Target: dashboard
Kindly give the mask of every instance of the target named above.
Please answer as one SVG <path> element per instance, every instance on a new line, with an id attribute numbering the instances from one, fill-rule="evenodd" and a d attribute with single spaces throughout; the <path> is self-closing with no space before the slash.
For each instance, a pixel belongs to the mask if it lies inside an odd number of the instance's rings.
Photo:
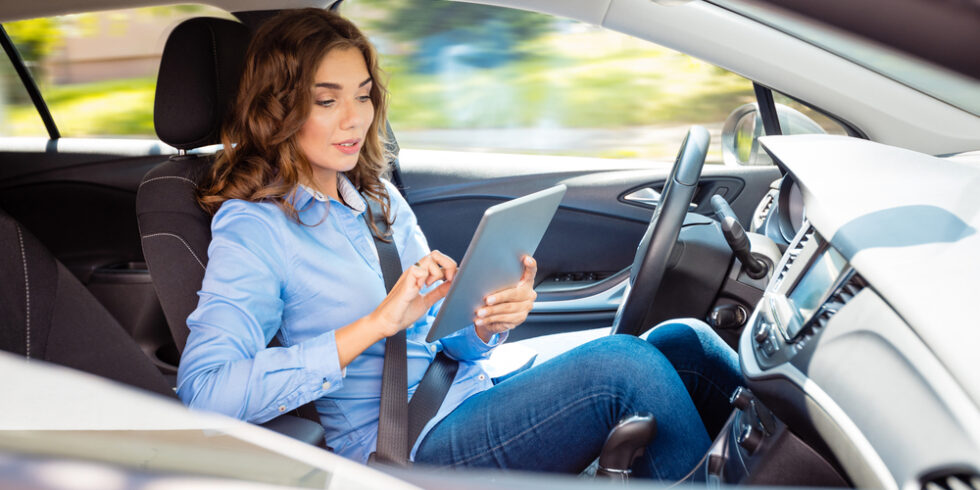
<path id="1" fill-rule="evenodd" d="M 980 183 L 980 168 L 862 140 L 838 136 L 810 135 L 761 138 L 764 148 L 790 172 L 770 189 L 753 218 L 752 227 L 785 250 L 763 295 L 738 341 L 742 370 L 753 393 L 794 432 L 814 446 L 832 454 L 853 486 L 883 488 L 980 488 L 980 329 L 974 307 L 980 296 L 980 201 L 972 186 Z"/>

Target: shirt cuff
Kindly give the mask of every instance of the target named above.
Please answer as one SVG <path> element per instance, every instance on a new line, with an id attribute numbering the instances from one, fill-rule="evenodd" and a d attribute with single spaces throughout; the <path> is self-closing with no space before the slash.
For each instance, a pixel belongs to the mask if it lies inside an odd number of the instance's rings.
<path id="1" fill-rule="evenodd" d="M 451 357 L 460 361 L 475 361 L 488 357 L 491 350 L 504 341 L 507 337 L 507 333 L 499 334 L 495 334 L 491 337 L 490 342 L 485 342 L 477 335 L 474 325 L 470 325 L 455 334 L 444 338 L 440 340 L 446 353 Z"/>
<path id="2" fill-rule="evenodd" d="M 502 333 L 497 333 L 493 334 L 488 342 L 484 342 L 482 338 L 477 334 L 475 325 L 472 325 L 466 329 L 466 336 L 472 338 L 471 340 L 479 347 L 488 351 L 501 344 L 506 340 L 509 335 L 509 330 Z"/>
<path id="3" fill-rule="evenodd" d="M 311 391 L 313 392 L 313 400 L 339 389 L 343 386 L 343 379 L 346 369 L 341 369 L 334 331 L 332 330 L 301 343 L 303 351 L 301 357 L 303 364 L 306 368 Z"/>

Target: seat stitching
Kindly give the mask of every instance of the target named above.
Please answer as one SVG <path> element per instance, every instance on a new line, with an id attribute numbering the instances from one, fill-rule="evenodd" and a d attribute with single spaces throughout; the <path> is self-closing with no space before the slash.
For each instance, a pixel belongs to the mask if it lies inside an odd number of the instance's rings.
<path id="1" fill-rule="evenodd" d="M 207 269 L 203 263 L 187 242 L 183 238 L 178 235 L 170 233 L 154 233 L 156 234 L 145 235 L 140 238 L 144 239 L 161 236 L 167 236 L 175 238 L 179 240 L 187 249 L 203 269 Z"/>
<path id="2" fill-rule="evenodd" d="M 138 187 L 138 188 L 142 188 L 143 185 L 157 180 L 172 179 L 182 180 L 187 182 L 191 184 L 191 185 L 195 187 L 198 185 L 194 181 L 188 178 L 179 176 L 159 176 L 142 181 Z"/>
<path id="3" fill-rule="evenodd" d="M 30 315 L 31 311 L 30 306 L 30 295 L 29 282 L 28 267 L 26 259 L 26 254 L 23 241 L 23 237 L 21 229 L 19 225 L 16 226 L 18 235 L 18 239 L 20 247 L 24 272 L 26 301 L 26 358 L 29 360 L 31 356 L 30 346 L 31 340 Z"/>

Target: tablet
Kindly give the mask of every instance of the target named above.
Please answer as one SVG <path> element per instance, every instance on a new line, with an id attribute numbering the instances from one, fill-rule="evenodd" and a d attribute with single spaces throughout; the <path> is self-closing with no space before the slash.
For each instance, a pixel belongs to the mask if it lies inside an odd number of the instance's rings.
<path id="1" fill-rule="evenodd" d="M 484 298 L 491 293 L 516 285 L 522 276 L 524 266 L 520 259 L 525 255 L 533 255 L 551 221 L 566 190 L 566 185 L 559 185 L 490 207 L 485 212 L 461 262 L 449 291 L 426 339 L 430 343 L 472 324 L 476 310 L 485 305 Z"/>

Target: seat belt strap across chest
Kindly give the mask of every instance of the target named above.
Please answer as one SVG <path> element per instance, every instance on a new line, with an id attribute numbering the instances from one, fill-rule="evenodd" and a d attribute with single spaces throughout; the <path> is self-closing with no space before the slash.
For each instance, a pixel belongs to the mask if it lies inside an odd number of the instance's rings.
<path id="1" fill-rule="evenodd" d="M 381 392 L 377 447 L 373 460 L 382 464 L 407 465 L 410 446 L 414 442 L 427 422 L 436 415 L 455 377 L 459 364 L 440 351 L 425 373 L 409 405 L 407 398 L 407 347 L 406 334 L 404 330 L 386 339 Z M 399 253 L 379 202 L 363 197 L 370 207 L 371 217 L 380 233 L 390 238 L 388 242 L 374 235 L 374 239 L 385 284 L 386 292 L 390 292 L 401 275 L 402 271 Z"/>

